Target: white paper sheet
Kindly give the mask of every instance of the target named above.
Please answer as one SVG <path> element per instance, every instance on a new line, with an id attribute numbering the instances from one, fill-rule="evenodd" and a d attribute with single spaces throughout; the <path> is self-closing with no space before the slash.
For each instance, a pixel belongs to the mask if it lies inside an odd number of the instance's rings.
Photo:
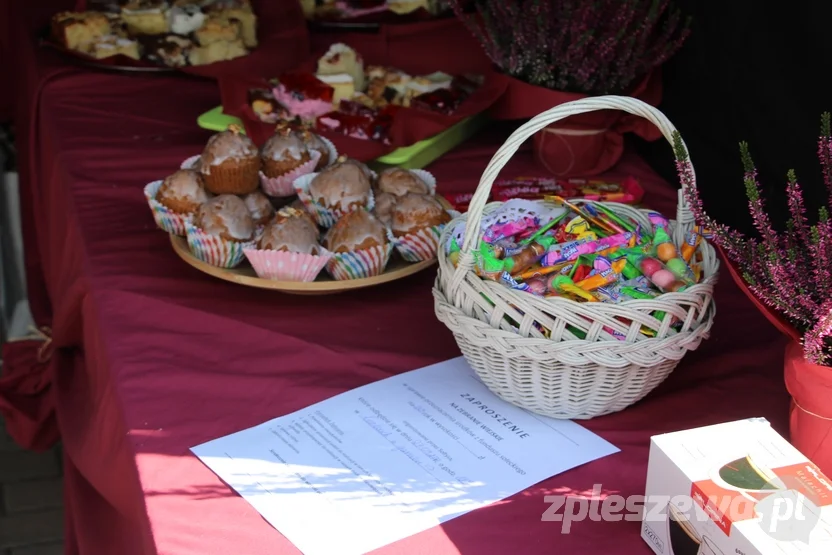
<path id="1" fill-rule="evenodd" d="M 574 422 L 545 418 L 515 407 L 499 399 L 482 384 L 462 357 L 366 385 L 249 429 L 192 448 L 193 453 L 246 500 L 305 555 L 360 555 L 510 496 L 556 474 L 618 451 L 614 446 Z"/>

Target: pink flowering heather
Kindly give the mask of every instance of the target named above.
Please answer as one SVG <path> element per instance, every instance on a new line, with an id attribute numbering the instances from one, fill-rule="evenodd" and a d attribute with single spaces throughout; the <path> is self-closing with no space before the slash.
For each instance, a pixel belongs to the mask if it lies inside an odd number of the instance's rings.
<path id="1" fill-rule="evenodd" d="M 669 0 L 476 0 L 448 0 L 456 14 L 479 41 L 492 61 L 505 73 L 531 84 L 555 90 L 595 95 L 624 93 L 638 80 L 670 58 L 681 46 L 689 33 L 688 24 Z M 474 13 L 466 13 L 465 7 L 474 4 Z"/>
<path id="2" fill-rule="evenodd" d="M 829 206 L 820 207 L 815 224 L 809 224 L 803 193 L 793 170 L 788 172 L 787 193 L 790 218 L 784 231 L 776 231 L 766 211 L 755 167 L 746 143 L 741 143 L 740 148 L 745 171 L 744 180 L 749 206 L 757 237 L 747 237 L 739 232 L 712 220 L 705 211 L 694 182 L 693 169 L 680 136 L 676 132 L 674 144 L 678 172 L 684 195 L 699 224 L 713 232 L 713 240 L 737 266 L 752 293 L 763 303 L 788 322 L 803 336 L 804 354 L 807 360 L 816 364 L 829 365 L 832 361 L 832 248 L 832 223 Z M 822 118 L 821 133 L 818 143 L 818 153 L 825 185 L 832 201 L 832 134 L 830 130 L 830 113 L 825 113 Z"/>

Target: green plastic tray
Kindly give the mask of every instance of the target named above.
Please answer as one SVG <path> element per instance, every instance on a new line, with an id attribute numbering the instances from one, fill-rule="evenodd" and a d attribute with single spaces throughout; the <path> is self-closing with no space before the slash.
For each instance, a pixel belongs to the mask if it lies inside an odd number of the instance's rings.
<path id="1" fill-rule="evenodd" d="M 400 148 L 375 160 L 373 165 L 396 166 L 408 169 L 419 169 L 425 167 L 469 138 L 486 124 L 487 118 L 482 115 L 475 115 L 462 121 L 439 134 L 406 147 Z M 214 131 L 222 131 L 232 124 L 243 125 L 238 118 L 224 114 L 220 105 L 198 117 L 198 125 L 202 128 Z"/>

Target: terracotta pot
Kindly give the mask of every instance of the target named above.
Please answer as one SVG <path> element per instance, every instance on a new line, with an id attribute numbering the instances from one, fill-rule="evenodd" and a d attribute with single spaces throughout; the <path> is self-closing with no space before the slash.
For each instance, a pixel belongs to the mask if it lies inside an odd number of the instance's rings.
<path id="1" fill-rule="evenodd" d="M 784 365 L 786 386 L 792 398 L 790 417 L 791 443 L 820 468 L 825 474 L 832 475 L 832 367 L 820 366 L 809 362 L 804 358 L 802 344 L 791 340 L 786 349 Z"/>

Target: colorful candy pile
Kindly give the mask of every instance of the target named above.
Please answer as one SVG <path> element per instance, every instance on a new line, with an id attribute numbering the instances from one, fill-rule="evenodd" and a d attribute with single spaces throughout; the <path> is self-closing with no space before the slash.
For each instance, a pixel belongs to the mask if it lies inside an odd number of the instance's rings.
<path id="1" fill-rule="evenodd" d="M 624 301 L 651 299 L 668 292 L 682 292 L 702 279 L 701 254 L 697 249 L 708 234 L 698 228 L 689 233 L 684 244 L 677 248 L 671 239 L 668 220 L 656 212 L 649 213 L 650 226 L 646 228 L 637 222 L 617 214 L 600 204 L 591 203 L 577 206 L 559 197 L 552 198 L 561 208 L 538 214 L 531 210 L 519 211 L 509 204 L 526 201 L 513 201 L 505 204 L 506 214 L 492 213 L 483 224 L 483 236 L 475 255 L 475 270 L 481 277 L 499 282 L 511 288 L 542 297 L 559 297 L 581 302 L 598 302 L 619 303 Z M 455 264 L 461 251 L 461 233 L 455 233 L 447 247 L 449 259 Z M 662 321 L 664 314 L 653 314 Z"/>

